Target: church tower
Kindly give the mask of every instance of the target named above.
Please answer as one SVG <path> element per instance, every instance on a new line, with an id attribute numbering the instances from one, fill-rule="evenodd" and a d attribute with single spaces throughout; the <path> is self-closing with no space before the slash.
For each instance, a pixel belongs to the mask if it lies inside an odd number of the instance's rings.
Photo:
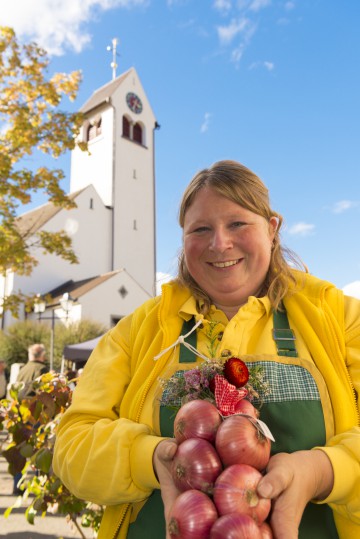
<path id="1" fill-rule="evenodd" d="M 79 137 L 88 142 L 88 153 L 76 149 L 72 152 L 71 165 L 70 192 L 75 192 L 91 184 L 93 185 L 110 214 L 111 228 L 110 237 L 104 237 L 103 241 L 108 243 L 110 250 L 108 271 L 123 269 L 151 296 L 155 295 L 156 254 L 155 249 L 155 197 L 154 132 L 159 127 L 135 69 L 133 67 L 96 91 L 80 110 L 86 117 Z"/>

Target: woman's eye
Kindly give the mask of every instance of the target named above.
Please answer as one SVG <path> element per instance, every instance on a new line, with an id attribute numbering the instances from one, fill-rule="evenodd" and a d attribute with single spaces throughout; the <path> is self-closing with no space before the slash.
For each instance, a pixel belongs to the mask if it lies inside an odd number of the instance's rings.
<path id="1" fill-rule="evenodd" d="M 230 224 L 232 225 L 229 225 L 233 228 L 239 228 L 245 225 L 245 223 L 240 221 L 236 221 Z"/>
<path id="2" fill-rule="evenodd" d="M 199 227 L 198 227 L 192 231 L 194 232 L 192 233 L 202 233 L 207 231 L 210 230 L 209 227 L 203 226 Z"/>

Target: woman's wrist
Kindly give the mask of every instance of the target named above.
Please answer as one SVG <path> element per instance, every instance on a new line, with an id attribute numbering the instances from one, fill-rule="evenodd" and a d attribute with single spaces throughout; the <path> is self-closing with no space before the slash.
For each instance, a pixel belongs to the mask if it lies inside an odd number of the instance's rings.
<path id="1" fill-rule="evenodd" d="M 325 452 L 320 449 L 315 449 L 311 451 L 312 458 L 314 459 L 313 465 L 315 484 L 315 491 L 313 499 L 319 501 L 326 499 L 332 491 L 334 483 L 334 474 L 332 465 L 330 460 L 328 456 Z"/>

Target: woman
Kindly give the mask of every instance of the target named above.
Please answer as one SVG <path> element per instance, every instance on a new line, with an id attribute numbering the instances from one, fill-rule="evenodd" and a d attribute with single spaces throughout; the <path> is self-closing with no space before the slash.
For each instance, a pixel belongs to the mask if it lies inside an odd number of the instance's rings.
<path id="1" fill-rule="evenodd" d="M 135 538 L 159 539 L 166 536 L 165 519 L 177 494 L 169 470 L 177 446 L 173 439 L 171 418 L 160 401 L 162 388 L 158 378 L 168 378 L 175 372 L 192 368 L 201 358 L 185 354 L 186 348 L 179 344 L 179 334 L 190 334 L 196 338 L 195 346 L 202 355 L 225 358 L 235 354 L 263 367 L 272 389 L 261 410 L 261 416 L 275 436 L 274 454 L 258 487 L 259 494 L 272 500 L 271 525 L 276 539 L 317 539 L 328 538 L 354 539 L 360 536 L 360 434 L 357 398 L 360 387 L 360 301 L 345 296 L 331 284 L 310 276 L 298 262 L 298 270 L 291 269 L 296 259 L 280 246 L 281 216 L 270 209 L 267 189 L 257 176 L 236 161 L 220 161 L 195 176 L 185 192 L 180 209 L 180 224 L 183 229 L 183 251 L 180 258 L 178 279 L 163 286 L 162 295 L 149 301 L 118 323 L 101 341 L 88 361 L 73 397 L 73 403 L 62 419 L 58 432 L 53 469 L 75 495 L 107 506 L 98 539 Z"/>

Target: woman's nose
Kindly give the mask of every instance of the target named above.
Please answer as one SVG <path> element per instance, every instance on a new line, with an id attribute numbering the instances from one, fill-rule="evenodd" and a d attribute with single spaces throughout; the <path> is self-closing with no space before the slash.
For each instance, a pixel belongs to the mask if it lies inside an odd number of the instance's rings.
<path id="1" fill-rule="evenodd" d="M 231 236 L 228 231 L 221 229 L 214 231 L 212 236 L 211 239 L 210 246 L 210 250 L 219 252 L 223 252 L 228 249 L 232 247 L 232 243 Z"/>

